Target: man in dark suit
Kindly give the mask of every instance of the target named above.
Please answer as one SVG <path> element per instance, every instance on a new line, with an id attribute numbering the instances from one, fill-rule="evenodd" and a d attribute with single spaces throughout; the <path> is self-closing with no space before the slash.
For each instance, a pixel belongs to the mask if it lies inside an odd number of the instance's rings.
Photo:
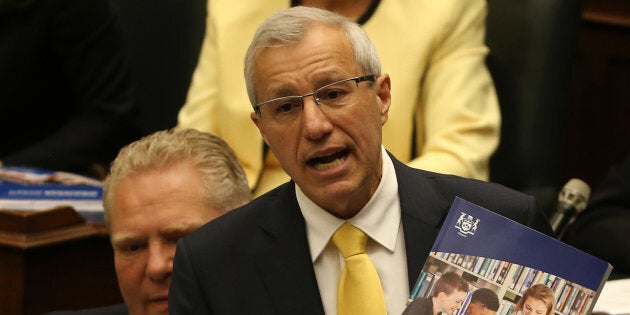
<path id="1" fill-rule="evenodd" d="M 168 298 L 176 242 L 181 237 L 222 214 L 251 200 L 251 195 L 245 174 L 234 153 L 225 141 L 216 136 L 190 129 L 158 131 L 124 147 L 117 156 L 104 183 L 103 202 L 107 224 L 114 253 L 114 262 L 119 285 L 125 304 L 73 312 L 61 312 L 53 314 L 114 315 L 168 315 Z"/>
<path id="2" fill-rule="evenodd" d="M 109 0 L 82 0 L 34 1 L 9 0 L 0 2 L 0 44 L 0 81 L 0 134 L 4 135 L 0 147 L 0 165 L 28 166 L 61 171 L 70 171 L 100 178 L 121 147 L 138 138 L 140 133 L 136 125 L 138 110 L 133 96 L 134 84 L 127 61 L 119 19 L 116 11 Z"/>
<path id="3" fill-rule="evenodd" d="M 345 281 L 338 286 L 339 278 L 345 279 L 347 265 L 338 248 L 337 233 L 349 224 L 368 237 L 365 252 L 378 277 L 378 299 L 363 298 L 365 305 L 375 302 L 385 305 L 376 313 L 373 308 L 349 310 L 355 314 L 401 314 L 406 304 L 409 292 L 421 269 L 454 197 L 458 196 L 550 234 L 550 227 L 532 198 L 498 185 L 410 168 L 386 152 L 381 142 L 382 125 L 387 121 L 391 100 L 389 75 L 381 73 L 380 63 L 373 45 L 359 26 L 336 14 L 313 8 L 296 7 L 274 13 L 258 30 L 246 55 L 245 74 L 250 100 L 254 108 L 251 117 L 266 142 L 292 180 L 247 204 L 211 222 L 178 242 L 169 297 L 170 314 L 343 314 L 337 310 L 347 304 L 337 301 L 337 296 L 346 296 Z"/>
<path id="4" fill-rule="evenodd" d="M 614 267 L 610 279 L 630 278 L 630 240 L 627 236 L 627 231 L 630 227 L 630 157 L 622 163 L 612 166 L 602 181 L 593 191 L 592 197 L 585 210 L 577 215 L 575 222 L 570 225 L 562 239 L 566 243 L 610 262 Z"/>

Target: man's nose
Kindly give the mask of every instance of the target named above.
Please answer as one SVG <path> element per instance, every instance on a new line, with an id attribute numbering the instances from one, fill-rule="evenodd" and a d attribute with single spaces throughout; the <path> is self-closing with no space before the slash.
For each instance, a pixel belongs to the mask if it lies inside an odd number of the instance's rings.
<path id="1" fill-rule="evenodd" d="M 329 117 L 321 106 L 315 100 L 314 96 L 310 96 L 303 99 L 302 114 L 302 124 L 305 136 L 309 139 L 314 140 L 319 140 L 329 133 L 333 130 L 333 125 Z"/>
<path id="2" fill-rule="evenodd" d="M 174 246 L 157 242 L 149 245 L 149 256 L 146 270 L 147 276 L 156 281 L 162 280 L 167 278 L 171 275 L 173 267 L 173 262 L 175 249 Z"/>

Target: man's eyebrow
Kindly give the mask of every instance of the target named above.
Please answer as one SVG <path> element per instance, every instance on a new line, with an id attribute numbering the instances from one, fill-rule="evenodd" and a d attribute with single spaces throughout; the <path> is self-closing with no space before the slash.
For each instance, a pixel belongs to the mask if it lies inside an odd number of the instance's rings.
<path id="1" fill-rule="evenodd" d="M 167 227 L 160 228 L 159 233 L 165 235 L 170 235 L 186 233 L 186 234 L 191 232 L 197 229 L 206 222 L 200 221 L 188 221 L 180 224 L 167 226 Z"/>
<path id="2" fill-rule="evenodd" d="M 185 234 L 189 233 L 197 229 L 206 222 L 200 220 L 198 221 L 190 221 L 184 222 L 180 224 L 163 227 L 158 230 L 158 233 L 162 235 L 175 235 L 184 233 Z M 117 233 L 112 235 L 111 240 L 112 244 L 117 244 L 136 241 L 145 239 L 147 235 L 132 233 Z"/>
<path id="3" fill-rule="evenodd" d="M 273 99 L 282 97 L 293 96 L 300 96 L 295 87 L 288 83 L 280 83 L 276 85 L 272 84 L 268 87 L 267 93 L 271 97 L 268 99 Z M 305 92 L 310 93 L 324 86 L 334 82 L 346 79 L 346 76 L 340 73 L 331 71 L 332 72 L 327 72 L 320 75 L 313 81 L 312 91 Z"/>
<path id="4" fill-rule="evenodd" d="M 137 241 L 143 239 L 143 237 L 144 236 L 133 233 L 117 233 L 112 235 L 111 239 L 111 243 L 115 245 L 115 244 L 119 244 L 124 243 Z"/>

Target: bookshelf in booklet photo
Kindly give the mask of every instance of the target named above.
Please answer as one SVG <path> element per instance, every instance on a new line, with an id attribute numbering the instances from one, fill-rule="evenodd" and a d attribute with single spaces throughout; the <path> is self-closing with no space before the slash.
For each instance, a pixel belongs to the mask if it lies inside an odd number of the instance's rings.
<path id="1" fill-rule="evenodd" d="M 409 297 L 410 302 L 417 298 L 431 298 L 436 281 L 445 273 L 453 272 L 462 277 L 469 285 L 468 294 L 457 314 L 468 314 L 468 307 L 471 297 L 476 289 L 487 288 L 493 291 L 499 300 L 498 315 L 516 314 L 516 305 L 530 287 L 544 285 L 554 300 L 554 314 L 565 315 L 590 314 L 601 290 L 612 269 L 608 263 L 525 226 L 462 199 L 456 198 L 424 266 Z"/>

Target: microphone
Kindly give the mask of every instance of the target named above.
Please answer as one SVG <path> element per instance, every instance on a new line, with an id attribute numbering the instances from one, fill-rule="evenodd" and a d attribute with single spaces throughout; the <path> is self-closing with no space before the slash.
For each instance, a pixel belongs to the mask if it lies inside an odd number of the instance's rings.
<path id="1" fill-rule="evenodd" d="M 562 235 L 567 226 L 568 226 L 574 221 L 576 216 L 586 208 L 590 195 L 591 190 L 588 184 L 581 180 L 576 178 L 571 178 L 559 193 L 557 207 L 550 221 L 554 236 L 559 239 Z"/>

